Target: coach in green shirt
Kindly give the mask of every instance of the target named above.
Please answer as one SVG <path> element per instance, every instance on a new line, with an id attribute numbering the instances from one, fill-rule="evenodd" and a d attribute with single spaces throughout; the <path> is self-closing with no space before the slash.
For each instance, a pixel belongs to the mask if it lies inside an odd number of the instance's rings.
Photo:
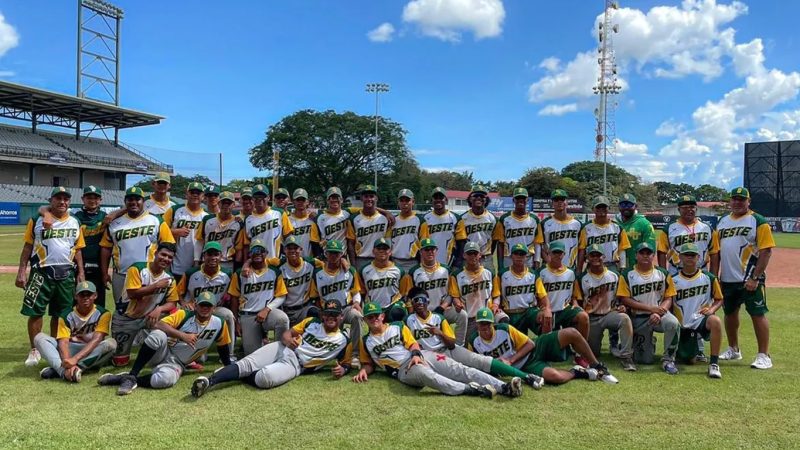
<path id="1" fill-rule="evenodd" d="M 621 218 L 618 222 L 620 226 L 624 229 L 628 237 L 631 246 L 626 251 L 626 259 L 627 263 L 626 267 L 632 267 L 636 262 L 636 252 L 635 250 L 640 243 L 646 242 L 655 248 L 656 244 L 656 238 L 654 228 L 647 218 L 636 212 L 637 206 L 637 200 L 633 194 L 625 194 L 620 198 L 618 206 Z"/>
<path id="2" fill-rule="evenodd" d="M 100 270 L 100 241 L 106 228 L 104 221 L 106 213 L 99 208 L 102 201 L 102 190 L 94 186 L 86 186 L 81 197 L 83 205 L 80 210 L 73 214 L 80 222 L 86 246 L 82 251 L 86 281 L 90 281 L 98 286 L 95 304 L 105 308 L 105 298 L 104 279 Z"/>

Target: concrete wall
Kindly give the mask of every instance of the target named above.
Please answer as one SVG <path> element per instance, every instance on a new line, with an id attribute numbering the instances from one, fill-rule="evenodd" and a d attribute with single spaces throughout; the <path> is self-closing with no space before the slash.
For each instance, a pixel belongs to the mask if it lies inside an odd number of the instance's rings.
<path id="1" fill-rule="evenodd" d="M 29 173 L 27 165 L 7 162 L 2 162 L 0 165 L 0 183 L 11 184 L 20 184 L 27 185 L 29 182 Z"/>
<path id="2" fill-rule="evenodd" d="M 57 177 L 61 178 L 59 184 L 66 187 L 80 187 L 80 183 L 79 170 L 73 168 L 50 166 L 36 166 L 34 169 L 34 178 L 33 185 L 50 186 L 54 185 L 53 177 Z"/>

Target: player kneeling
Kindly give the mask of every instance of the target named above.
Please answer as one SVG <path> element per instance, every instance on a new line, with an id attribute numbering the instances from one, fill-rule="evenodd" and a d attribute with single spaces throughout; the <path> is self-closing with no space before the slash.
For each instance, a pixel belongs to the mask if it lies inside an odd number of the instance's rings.
<path id="1" fill-rule="evenodd" d="M 534 342 L 510 325 L 504 324 L 494 325 L 495 317 L 489 308 L 481 308 L 477 314 L 477 322 L 478 330 L 468 341 L 469 346 L 477 353 L 496 357 L 507 364 L 526 372 L 543 377 L 545 382 L 552 384 L 563 384 L 575 378 L 585 378 L 592 381 L 601 380 L 611 384 L 619 383 L 617 379 L 610 373 L 606 366 L 598 361 L 580 332 L 574 328 L 567 328 L 542 334 Z M 585 357 L 589 364 L 588 369 L 576 364 L 569 372 L 553 368 L 547 363 L 565 361 L 567 357 L 567 348 L 571 346 L 577 352 Z"/>
<path id="2" fill-rule="evenodd" d="M 369 302 L 364 307 L 364 315 L 370 332 L 359 343 L 362 368 L 353 378 L 353 382 L 360 383 L 367 382 L 369 375 L 374 372 L 376 364 L 405 384 L 417 387 L 429 387 L 447 395 L 466 395 L 492 398 L 497 392 L 514 397 L 521 395 L 521 379 L 515 377 L 511 383 L 505 383 L 483 372 L 463 365 L 444 355 L 420 349 L 409 328 L 401 322 L 384 323 L 384 313 L 379 303 Z"/>
<path id="3" fill-rule="evenodd" d="M 74 308 L 66 311 L 59 317 L 56 338 L 40 332 L 34 338 L 35 347 L 50 365 L 39 373 L 43 379 L 61 378 L 67 381 L 79 382 L 83 370 L 100 367 L 110 358 L 116 348 L 116 342 L 112 339 L 105 339 L 109 334 L 109 326 L 111 319 L 111 312 L 94 304 L 97 297 L 95 285 L 88 280 L 77 284 L 75 292 L 76 304 Z"/>
<path id="4" fill-rule="evenodd" d="M 709 378 L 723 378 L 718 364 L 721 343 L 722 325 L 721 321 L 715 314 L 724 302 L 720 285 L 716 277 L 708 272 L 700 270 L 698 266 L 700 253 L 697 245 L 693 243 L 685 243 L 679 249 L 679 256 L 681 264 L 681 270 L 673 276 L 676 293 L 675 300 L 673 304 L 673 313 L 681 323 L 680 335 L 677 353 L 677 359 L 693 364 L 696 360 L 698 336 L 711 341 L 711 348 L 708 374 Z"/>
<path id="5" fill-rule="evenodd" d="M 104 374 L 98 380 L 99 385 L 119 385 L 117 395 L 127 395 L 139 386 L 157 389 L 172 387 L 177 383 L 186 366 L 204 355 L 212 344 L 216 342 L 221 362 L 226 366 L 231 364 L 229 346 L 230 338 L 225 321 L 212 314 L 216 300 L 211 292 L 205 291 L 196 296 L 196 305 L 194 311 L 181 309 L 157 322 L 154 329 L 146 338 L 129 373 L 117 374 Z M 143 376 L 138 375 L 146 364 L 153 368 L 150 374 Z"/>
<path id="6" fill-rule="evenodd" d="M 339 322 L 342 316 L 342 306 L 336 301 L 328 301 L 323 307 L 321 320 L 317 318 L 307 318 L 282 334 L 281 339 L 262 347 L 233 364 L 218 370 L 209 378 L 202 376 L 197 378 L 193 383 L 190 393 L 195 397 L 201 397 L 210 388 L 220 383 L 244 379 L 248 383 L 262 389 L 268 389 L 280 386 L 303 374 L 316 372 L 333 360 L 337 361 L 332 370 L 333 377 L 339 378 L 347 374 L 350 369 L 349 364 L 352 352 L 347 335 L 339 329 Z"/>

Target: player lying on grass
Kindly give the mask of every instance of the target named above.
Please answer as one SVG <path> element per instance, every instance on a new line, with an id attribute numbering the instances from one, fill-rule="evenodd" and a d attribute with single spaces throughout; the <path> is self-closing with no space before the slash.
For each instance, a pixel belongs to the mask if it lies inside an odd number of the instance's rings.
<path id="1" fill-rule="evenodd" d="M 226 366 L 231 364 L 229 347 L 230 339 L 226 322 L 212 314 L 216 300 L 211 292 L 205 291 L 197 296 L 194 311 L 181 309 L 159 321 L 144 341 L 129 373 L 117 374 L 104 374 L 98 380 L 99 385 L 119 385 L 117 395 L 128 395 L 139 386 L 157 389 L 172 387 L 176 384 L 188 364 L 192 363 L 206 353 L 212 344 L 216 343 L 221 362 Z M 143 376 L 139 374 L 146 364 L 152 367 L 152 373 Z"/>
<path id="2" fill-rule="evenodd" d="M 331 372 L 336 379 L 348 374 L 352 350 L 347 335 L 339 329 L 339 322 L 342 317 L 342 307 L 337 301 L 329 301 L 323 306 L 321 319 L 315 318 L 308 318 L 283 333 L 281 340 L 262 347 L 235 363 L 217 370 L 210 378 L 200 376 L 192 383 L 191 394 L 195 397 L 201 397 L 210 388 L 221 383 L 238 380 L 243 380 L 249 384 L 264 389 L 274 388 L 286 383 L 302 374 L 317 372 L 332 361 L 337 361 Z"/>
<path id="3" fill-rule="evenodd" d="M 508 324 L 494 324 L 495 319 L 491 310 L 483 307 L 477 314 L 478 331 L 468 341 L 470 348 L 478 353 L 496 358 L 527 373 L 531 373 L 544 378 L 545 382 L 552 384 L 562 384 L 577 378 L 584 378 L 592 381 L 600 380 L 613 384 L 619 382 L 609 371 L 604 364 L 597 360 L 591 350 L 588 343 L 575 328 L 568 328 L 543 334 L 538 337 L 535 342 Z M 569 372 L 550 367 L 549 362 L 558 362 L 565 361 L 567 357 L 567 348 L 571 346 L 578 353 L 584 356 L 590 364 L 588 369 L 576 364 Z"/>
<path id="4" fill-rule="evenodd" d="M 76 303 L 75 307 L 62 313 L 58 320 L 57 333 L 55 338 L 41 332 L 34 337 L 34 345 L 50 366 L 39 372 L 42 379 L 60 378 L 68 381 L 79 382 L 83 370 L 100 367 L 106 363 L 116 348 L 116 342 L 112 339 L 105 339 L 109 334 L 109 326 L 111 319 L 111 312 L 94 304 L 97 296 L 95 284 L 86 280 L 76 285 L 75 294 Z"/>
<path id="5" fill-rule="evenodd" d="M 492 398 L 497 393 L 514 397 L 521 396 L 522 379 L 516 377 L 509 383 L 505 383 L 483 372 L 460 364 L 444 355 L 420 349 L 409 328 L 400 322 L 384 323 L 384 315 L 380 304 L 369 302 L 364 307 L 364 315 L 370 332 L 359 341 L 362 369 L 352 378 L 355 383 L 365 383 L 377 366 L 384 369 L 391 376 L 408 385 L 418 387 L 426 386 L 447 395 L 465 395 Z"/>

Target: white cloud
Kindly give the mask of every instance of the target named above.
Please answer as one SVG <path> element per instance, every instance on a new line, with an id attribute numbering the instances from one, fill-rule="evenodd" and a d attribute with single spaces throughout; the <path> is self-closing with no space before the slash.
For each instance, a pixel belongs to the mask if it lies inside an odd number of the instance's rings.
<path id="1" fill-rule="evenodd" d="M 403 21 L 417 25 L 422 34 L 451 42 L 459 42 L 463 32 L 471 32 L 476 40 L 499 36 L 502 32 L 502 24 L 505 17 L 505 11 L 501 0 L 412 0 L 404 8 L 402 16 Z"/>
<path id="2" fill-rule="evenodd" d="M 460 166 L 446 167 L 424 167 L 421 169 L 431 172 L 439 172 L 448 171 L 459 172 L 463 172 L 467 171 L 468 172 L 475 171 L 477 167 L 465 165 Z"/>
<path id="3" fill-rule="evenodd" d="M 0 56 L 3 56 L 6 52 L 15 47 L 19 44 L 19 35 L 14 27 L 8 23 L 6 21 L 5 17 L 0 12 Z"/>
<path id="4" fill-rule="evenodd" d="M 669 120 L 662 122 L 659 126 L 655 131 L 655 135 L 664 137 L 675 136 L 683 132 L 684 128 L 683 124 L 677 123 L 673 119 L 669 119 Z"/>
<path id="5" fill-rule="evenodd" d="M 386 22 L 380 25 L 367 33 L 367 36 L 370 41 L 375 42 L 383 43 L 392 41 L 395 30 L 394 26 L 390 23 Z"/>
<path id="6" fill-rule="evenodd" d="M 575 112 L 578 110 L 578 105 L 575 103 L 570 103 L 568 104 L 550 104 L 538 111 L 538 115 L 543 116 L 561 116 L 568 113 Z"/>
<path id="7" fill-rule="evenodd" d="M 528 92 L 528 97 L 531 102 L 541 102 L 567 98 L 584 98 L 593 96 L 592 87 L 596 82 L 598 68 L 596 56 L 594 51 L 580 53 L 571 61 L 558 71 L 545 76 L 530 86 Z"/>
<path id="8" fill-rule="evenodd" d="M 765 141 L 788 140 L 800 140 L 800 110 L 792 111 L 772 112 L 764 114 L 765 118 L 761 128 L 756 131 L 755 136 L 760 140 Z"/>
<path id="9" fill-rule="evenodd" d="M 620 139 L 617 139 L 614 152 L 617 157 L 630 156 L 648 156 L 648 146 L 645 144 L 635 144 L 626 142 Z"/>
<path id="10" fill-rule="evenodd" d="M 553 57 L 548 57 L 543 60 L 539 65 L 539 67 L 551 72 L 559 71 L 561 62 L 559 58 Z"/>

